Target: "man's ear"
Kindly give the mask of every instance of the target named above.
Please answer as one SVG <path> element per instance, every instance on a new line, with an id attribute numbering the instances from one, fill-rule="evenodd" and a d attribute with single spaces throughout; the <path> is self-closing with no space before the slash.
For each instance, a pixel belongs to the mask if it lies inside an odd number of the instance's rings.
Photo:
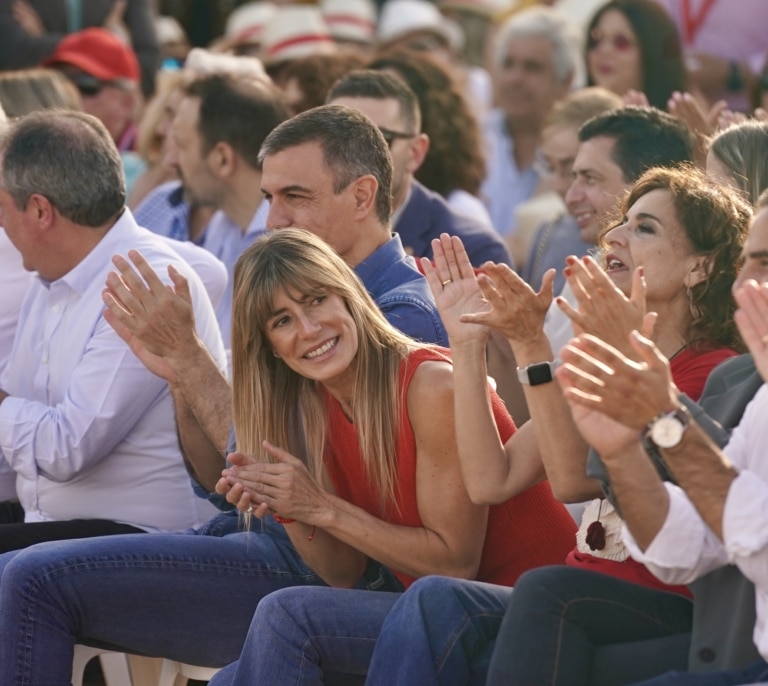
<path id="1" fill-rule="evenodd" d="M 231 145 L 223 141 L 219 141 L 208 154 L 207 159 L 213 173 L 220 178 L 228 178 L 235 172 L 237 165 L 237 156 Z"/>
<path id="2" fill-rule="evenodd" d="M 53 222 L 55 217 L 55 209 L 48 198 L 40 194 L 33 194 L 29 197 L 25 211 L 30 219 L 35 222 L 38 228 L 44 230 L 49 228 Z"/>
<path id="3" fill-rule="evenodd" d="M 368 215 L 375 207 L 378 188 L 378 183 L 373 175 L 364 175 L 352 182 L 353 185 L 352 190 L 356 214 L 362 217 Z"/>
<path id="4" fill-rule="evenodd" d="M 429 149 L 430 143 L 428 134 L 422 133 L 415 136 L 410 142 L 410 154 L 407 166 L 407 171 L 414 175 L 423 163 Z"/>

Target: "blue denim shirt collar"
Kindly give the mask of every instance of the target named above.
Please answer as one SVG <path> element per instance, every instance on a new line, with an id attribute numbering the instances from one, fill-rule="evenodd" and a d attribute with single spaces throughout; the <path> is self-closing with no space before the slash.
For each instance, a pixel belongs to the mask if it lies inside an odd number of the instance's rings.
<path id="1" fill-rule="evenodd" d="M 448 339 L 428 284 L 425 278 L 418 269 L 414 259 L 406 254 L 399 236 L 395 233 L 391 238 L 356 267 L 355 271 L 382 312 L 392 325 L 415 339 L 444 346 L 448 346 Z"/>

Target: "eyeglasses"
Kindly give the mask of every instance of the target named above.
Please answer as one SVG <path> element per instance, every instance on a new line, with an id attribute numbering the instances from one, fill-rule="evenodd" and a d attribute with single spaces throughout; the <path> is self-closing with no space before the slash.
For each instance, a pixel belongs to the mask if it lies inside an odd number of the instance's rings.
<path id="1" fill-rule="evenodd" d="M 409 139 L 414 138 L 416 134 L 396 131 L 388 129 L 380 126 L 379 129 L 390 150 L 397 139 Z"/>
<path id="2" fill-rule="evenodd" d="M 83 97 L 96 97 L 105 87 L 110 86 L 118 88 L 122 90 L 127 90 L 128 86 L 127 81 L 120 79 L 109 81 L 104 81 L 85 73 L 73 75 L 67 74 L 67 76 Z"/>
<path id="3" fill-rule="evenodd" d="M 591 51 L 597 48 L 605 41 L 609 41 L 615 50 L 622 52 L 626 52 L 635 46 L 635 40 L 631 37 L 624 34 L 618 33 L 608 36 L 598 29 L 593 29 L 589 35 L 587 45 L 587 50 Z"/>
<path id="4" fill-rule="evenodd" d="M 553 179 L 556 177 L 570 182 L 573 177 L 573 173 L 572 169 L 574 160 L 572 158 L 558 161 L 552 161 L 539 154 L 534 160 L 532 166 L 535 172 L 543 179 Z"/>

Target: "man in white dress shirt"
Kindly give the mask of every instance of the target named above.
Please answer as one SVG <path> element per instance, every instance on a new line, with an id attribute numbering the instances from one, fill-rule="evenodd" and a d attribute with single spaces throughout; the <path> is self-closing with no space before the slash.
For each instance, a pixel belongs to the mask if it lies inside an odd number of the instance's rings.
<path id="1" fill-rule="evenodd" d="M 581 337 L 564 349 L 565 368 L 558 372 L 581 433 L 599 451 L 625 522 L 624 538 L 633 558 L 643 562 L 659 578 L 669 584 L 688 584 L 711 571 L 732 563 L 755 585 L 756 620 L 753 639 L 761 658 L 739 669 L 721 672 L 671 672 L 641 683 L 645 686 L 720 686 L 768 682 L 768 460 L 764 449 L 768 440 L 768 390 L 764 382 L 748 406 L 722 452 L 683 405 L 671 381 L 668 362 L 648 340 L 636 335 L 634 343 L 642 362 L 634 362 L 597 340 Z M 768 283 L 739 279 L 736 294 L 739 311 L 734 316 L 763 381 L 768 377 Z M 658 450 L 675 482 L 663 482 L 653 462 L 647 456 L 641 438 Z"/>
<path id="2" fill-rule="evenodd" d="M 213 310 L 201 281 L 165 240 L 138 226 L 125 206 L 125 181 L 118 152 L 103 124 L 89 115 L 74 112 L 39 112 L 10 124 L 2 141 L 2 177 L 0 181 L 0 211 L 7 236 L 20 253 L 25 269 L 37 274 L 24 301 L 8 366 L 0 379 L 0 461 L 15 472 L 18 500 L 15 515 L 0 523 L 0 551 L 17 549 L 41 541 L 130 532 L 183 530 L 204 522 L 211 514 L 209 506 L 194 495 L 183 464 L 174 423 L 172 403 L 167 383 L 149 372 L 103 318 L 102 290 L 115 254 L 138 249 L 161 275 L 173 265 L 189 279 L 198 334 L 220 366 L 225 364 L 224 351 Z"/>

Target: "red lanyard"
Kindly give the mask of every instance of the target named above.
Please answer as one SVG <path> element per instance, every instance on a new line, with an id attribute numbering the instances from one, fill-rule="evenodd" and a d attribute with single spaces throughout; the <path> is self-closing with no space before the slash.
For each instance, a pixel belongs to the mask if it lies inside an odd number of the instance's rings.
<path id="1" fill-rule="evenodd" d="M 704 0 L 700 6 L 698 12 L 694 14 L 691 4 L 691 0 L 681 0 L 683 39 L 684 45 L 691 46 L 697 33 L 705 22 L 707 17 L 717 0 Z"/>

